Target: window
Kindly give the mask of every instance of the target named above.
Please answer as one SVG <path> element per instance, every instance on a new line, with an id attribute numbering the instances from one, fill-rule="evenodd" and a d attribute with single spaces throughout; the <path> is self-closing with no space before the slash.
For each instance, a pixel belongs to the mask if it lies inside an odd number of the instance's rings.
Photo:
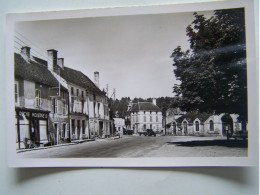
<path id="1" fill-rule="evenodd" d="M 58 106 L 57 105 L 57 99 L 56 98 L 52 98 L 52 113 L 57 113 Z"/>
<path id="2" fill-rule="evenodd" d="M 18 96 L 19 98 L 18 93 L 18 83 L 16 82 L 14 87 L 15 89 L 15 103 L 18 103 Z"/>
<path id="3" fill-rule="evenodd" d="M 158 122 L 158 115 L 156 115 L 156 122 Z"/>
<path id="4" fill-rule="evenodd" d="M 82 100 L 84 97 L 84 91 L 81 92 Z"/>
<path id="5" fill-rule="evenodd" d="M 75 95 L 79 96 L 79 89 L 76 89 L 77 94 Z"/>
<path id="6" fill-rule="evenodd" d="M 144 116 L 144 122 L 146 122 L 146 116 Z"/>
<path id="7" fill-rule="evenodd" d="M 63 101 L 62 103 L 62 114 L 65 115 L 66 115 L 66 105 Z"/>
<path id="8" fill-rule="evenodd" d="M 152 122 L 152 116 L 150 116 L 150 122 Z"/>
<path id="9" fill-rule="evenodd" d="M 99 118 L 100 111 L 99 113 L 100 107 L 100 103 L 97 104 L 98 108 L 98 116 Z"/>
<path id="10" fill-rule="evenodd" d="M 146 130 L 146 124 L 144 124 L 143 129 Z"/>
<path id="11" fill-rule="evenodd" d="M 36 107 L 40 107 L 41 105 L 41 91 L 38 89 L 36 89 L 36 93 L 35 96 L 36 98 L 35 103 Z"/>
<path id="12" fill-rule="evenodd" d="M 71 97 L 71 103 L 70 101 L 71 107 L 71 112 L 74 112 L 75 111 L 74 104 L 74 97 Z"/>
<path id="13" fill-rule="evenodd" d="M 210 131 L 214 131 L 214 124 L 212 120 L 210 120 L 209 124 L 210 122 Z"/>
<path id="14" fill-rule="evenodd" d="M 196 131 L 199 131 L 199 122 L 197 120 L 195 123 L 195 127 Z"/>
<path id="15" fill-rule="evenodd" d="M 66 97 L 65 99 L 65 92 L 63 90 L 61 93 L 61 99 L 65 101 Z"/>
<path id="16" fill-rule="evenodd" d="M 75 88 L 71 87 L 71 95 L 74 95 L 74 89 Z"/>

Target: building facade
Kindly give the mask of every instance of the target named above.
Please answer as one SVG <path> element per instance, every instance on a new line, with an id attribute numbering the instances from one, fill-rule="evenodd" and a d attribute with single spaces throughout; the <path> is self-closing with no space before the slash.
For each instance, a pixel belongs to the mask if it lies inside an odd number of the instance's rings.
<path id="1" fill-rule="evenodd" d="M 156 105 L 156 101 L 157 100 L 153 99 L 153 103 L 149 102 L 144 102 L 132 103 L 130 102 L 128 109 L 130 113 L 131 123 L 131 129 L 133 129 L 135 134 L 136 133 L 143 132 L 147 129 L 153 129 L 153 130 L 158 132 L 162 130 L 163 130 L 162 123 L 162 112 L 160 108 Z"/>
<path id="2" fill-rule="evenodd" d="M 51 73 L 48 69 L 47 65 L 44 61 L 40 61 L 40 59 L 30 55 L 30 47 L 22 47 L 20 54 L 15 53 L 14 56 L 15 78 L 15 107 L 16 117 L 17 139 L 17 144 L 18 148 L 27 148 L 29 144 L 34 147 L 37 147 L 56 144 L 62 142 L 67 142 L 68 129 L 64 128 L 62 133 L 62 128 L 63 124 L 67 127 L 68 123 L 68 91 L 64 86 L 60 85 L 58 81 Z"/>
<path id="3" fill-rule="evenodd" d="M 123 135 L 123 131 L 125 127 L 126 129 L 125 120 L 126 119 L 120 118 L 112 118 L 114 119 L 114 123 L 116 132 L 120 134 L 121 135 Z"/>
<path id="4" fill-rule="evenodd" d="M 167 130 L 168 134 L 172 135 L 187 136 L 226 136 L 228 131 L 235 133 L 241 131 L 242 131 L 242 125 L 238 120 L 239 115 L 235 114 L 225 114 L 215 115 L 206 113 L 190 112 L 191 113 L 186 113 L 182 115 L 177 115 L 177 117 L 171 116 L 171 120 L 167 121 Z"/>
<path id="5" fill-rule="evenodd" d="M 30 47 L 21 47 L 21 53 L 14 53 L 15 79 L 15 108 L 17 136 L 17 148 L 23 148 L 36 147 L 60 144 L 77 140 L 87 139 L 97 137 L 107 137 L 113 135 L 113 121 L 109 119 L 108 99 L 105 92 L 101 91 L 98 86 L 98 72 L 95 72 L 96 85 L 85 75 L 81 72 L 64 66 L 64 58 L 58 58 L 58 51 L 52 49 L 47 51 L 48 61 L 30 55 Z"/>
<path id="6" fill-rule="evenodd" d="M 110 137 L 113 133 L 111 129 L 113 121 L 109 119 L 108 99 L 105 92 L 101 91 L 99 88 L 99 73 L 97 72 L 94 73 L 94 77 L 95 83 L 90 80 L 87 76 L 80 71 L 66 67 L 64 65 L 64 58 L 57 58 L 57 50 L 48 50 L 50 56 L 55 64 L 53 68 L 53 72 L 60 76 L 66 83 L 68 87 L 69 91 L 69 111 L 71 135 L 71 141 L 75 140 L 88 139 L 98 137 Z M 57 59 L 58 63 L 54 60 Z"/>

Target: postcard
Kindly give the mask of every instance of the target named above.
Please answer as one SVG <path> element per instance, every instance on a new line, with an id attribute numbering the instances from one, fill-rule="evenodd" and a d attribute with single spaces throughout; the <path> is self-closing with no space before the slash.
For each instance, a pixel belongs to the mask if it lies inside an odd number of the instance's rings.
<path id="1" fill-rule="evenodd" d="M 258 104 L 257 83 L 258 77 L 256 63 L 254 17 L 253 1 L 222 1 L 215 2 L 136 7 L 130 7 L 27 13 L 7 14 L 6 51 L 6 96 L 8 108 L 6 112 L 8 117 L 6 132 L 7 136 L 8 162 L 9 167 L 153 167 L 210 166 L 253 166 L 257 164 L 258 154 Z"/>

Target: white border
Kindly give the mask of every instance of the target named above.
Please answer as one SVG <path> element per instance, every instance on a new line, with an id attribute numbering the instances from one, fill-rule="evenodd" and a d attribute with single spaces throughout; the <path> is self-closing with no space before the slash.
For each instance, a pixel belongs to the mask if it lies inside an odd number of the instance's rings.
<path id="1" fill-rule="evenodd" d="M 76 10 L 70 11 L 47 12 L 16 14 L 7 14 L 6 49 L 6 94 L 7 106 L 6 115 L 14 117 L 7 117 L 7 123 L 6 127 L 7 141 L 8 166 L 11 167 L 176 167 L 199 166 L 256 166 L 258 163 L 258 109 L 258 90 L 255 48 L 254 9 L 252 0 L 247 1 L 243 0 L 234 0 L 230 1 L 184 4 L 135 7 L 109 8 L 101 9 Z M 216 9 L 233 8 L 246 7 L 246 23 L 247 27 L 246 31 L 247 45 L 248 94 L 248 113 L 249 118 L 248 122 L 249 138 L 248 157 L 200 157 L 156 158 L 76 158 L 29 159 L 19 159 L 16 154 L 15 139 L 14 97 L 13 96 L 14 87 L 13 50 L 13 43 L 14 23 L 18 21 L 47 20 L 76 18 L 91 17 L 112 16 L 129 15 L 152 14 L 203 11 Z"/>

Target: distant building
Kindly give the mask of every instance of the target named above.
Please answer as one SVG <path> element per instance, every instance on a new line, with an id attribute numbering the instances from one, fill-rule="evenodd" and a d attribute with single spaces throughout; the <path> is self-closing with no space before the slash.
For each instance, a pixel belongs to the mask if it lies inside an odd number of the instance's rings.
<path id="1" fill-rule="evenodd" d="M 156 99 L 153 99 L 153 103 L 149 102 L 145 102 L 131 103 L 131 101 L 128 108 L 128 112 L 130 112 L 131 122 L 131 129 L 133 129 L 135 134 L 136 133 L 142 132 L 148 129 L 152 129 L 155 131 L 160 131 L 163 129 L 162 126 L 162 112 L 160 108 L 156 105 Z"/>
<path id="2" fill-rule="evenodd" d="M 169 123 L 167 123 L 168 127 L 168 132 L 170 133 L 168 134 L 186 136 L 184 135 L 191 136 L 226 136 L 226 134 L 228 130 L 232 132 L 237 132 L 242 130 L 242 126 L 240 122 L 238 120 L 238 116 L 240 115 L 232 114 L 229 115 L 225 114 L 215 115 L 207 113 L 190 112 L 182 115 L 174 119 Z"/>
<path id="3" fill-rule="evenodd" d="M 123 134 L 123 129 L 126 128 L 125 123 L 125 119 L 121 118 L 113 118 L 114 120 L 115 129 L 117 133 L 122 134 Z"/>

